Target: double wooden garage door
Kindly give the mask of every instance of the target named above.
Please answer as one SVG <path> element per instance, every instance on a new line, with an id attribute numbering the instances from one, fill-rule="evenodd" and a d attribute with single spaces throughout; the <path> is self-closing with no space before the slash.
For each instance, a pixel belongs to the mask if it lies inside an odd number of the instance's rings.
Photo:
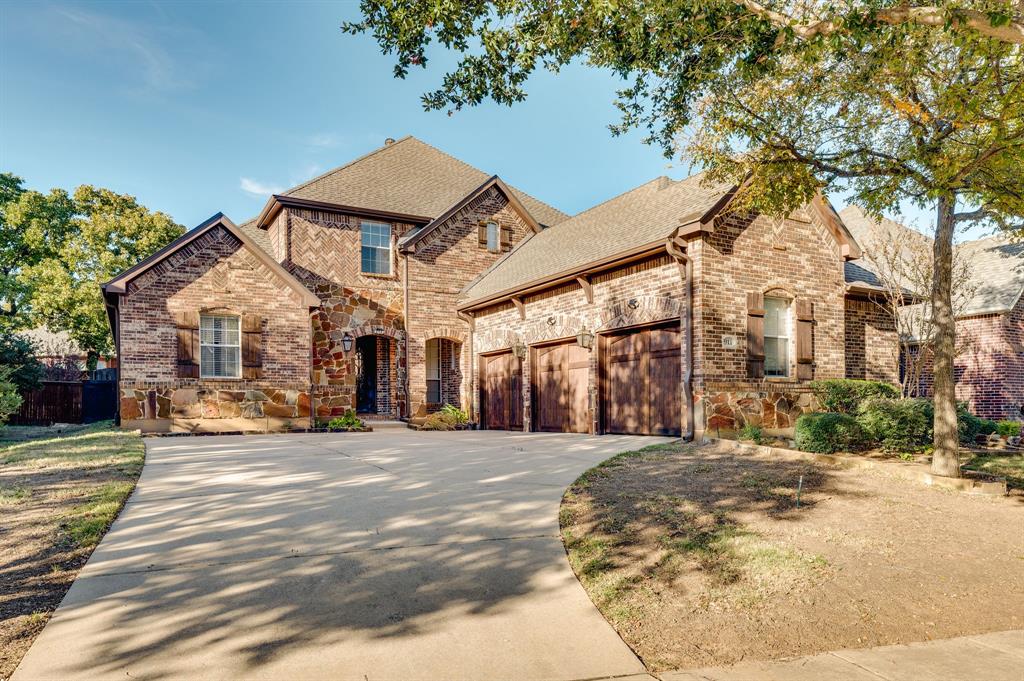
<path id="1" fill-rule="evenodd" d="M 681 375 L 679 325 L 675 324 L 637 329 L 599 337 L 600 352 L 599 382 L 600 430 L 610 433 L 678 435 L 681 431 L 680 389 Z M 532 404 L 533 430 L 554 432 L 589 432 L 591 418 L 588 391 L 590 352 L 572 342 L 531 348 Z M 522 377 L 519 361 L 509 352 L 481 357 L 480 372 L 482 423 L 489 429 L 522 429 Z"/>

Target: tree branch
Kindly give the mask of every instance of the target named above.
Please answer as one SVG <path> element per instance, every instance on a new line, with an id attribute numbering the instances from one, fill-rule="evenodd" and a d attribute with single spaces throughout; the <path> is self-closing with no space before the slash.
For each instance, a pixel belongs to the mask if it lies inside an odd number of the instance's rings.
<path id="1" fill-rule="evenodd" d="M 955 29 L 966 27 L 988 37 L 1012 44 L 1024 44 L 1024 23 L 1012 20 L 1004 25 L 994 26 L 989 16 L 980 11 L 968 9 L 945 10 L 937 6 L 903 7 L 882 9 L 871 14 L 870 18 L 878 22 L 893 25 L 911 23 L 924 26 L 943 27 L 948 24 Z M 829 20 L 802 22 L 788 15 L 772 10 L 753 0 L 736 0 L 739 4 L 755 15 L 759 16 L 782 28 L 789 28 L 801 39 L 808 40 L 818 36 L 826 36 L 838 32 L 841 28 L 836 22 Z"/>

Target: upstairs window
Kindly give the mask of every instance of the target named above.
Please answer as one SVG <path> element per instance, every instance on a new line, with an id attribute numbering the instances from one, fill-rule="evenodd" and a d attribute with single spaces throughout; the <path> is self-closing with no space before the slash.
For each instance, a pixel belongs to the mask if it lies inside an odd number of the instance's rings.
<path id="1" fill-rule="evenodd" d="M 200 376 L 204 378 L 241 378 L 241 370 L 240 317 L 232 315 L 212 315 L 202 314 L 200 318 L 200 345 L 201 349 Z"/>
<path id="2" fill-rule="evenodd" d="M 764 331 L 764 372 L 766 376 L 785 377 L 789 376 L 790 314 L 790 301 L 783 298 L 765 296 L 764 301 L 765 308 Z"/>
<path id="3" fill-rule="evenodd" d="M 361 222 L 361 269 L 363 273 L 391 275 L 391 225 L 385 223 Z"/>
<path id="4" fill-rule="evenodd" d="M 501 249 L 500 238 L 500 228 L 497 222 L 490 221 L 486 223 L 486 246 L 488 251 L 493 252 L 497 252 Z"/>

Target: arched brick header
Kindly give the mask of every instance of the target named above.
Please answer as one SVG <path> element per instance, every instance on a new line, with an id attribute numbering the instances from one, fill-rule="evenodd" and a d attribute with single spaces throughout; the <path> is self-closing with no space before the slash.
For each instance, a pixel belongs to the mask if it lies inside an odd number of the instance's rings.
<path id="1" fill-rule="evenodd" d="M 403 330 L 388 326 L 376 324 L 364 324 L 353 328 L 348 332 L 356 338 L 369 335 L 390 337 L 398 341 L 402 341 L 406 338 Z"/>
<path id="2" fill-rule="evenodd" d="M 679 317 L 683 311 L 683 304 L 676 299 L 665 296 L 638 296 L 614 301 L 601 314 L 601 324 L 596 331 L 603 331 L 643 324 Z M 630 301 L 635 301 L 634 307 L 630 305 Z"/>
<path id="3" fill-rule="evenodd" d="M 436 338 L 444 338 L 459 343 L 466 343 L 466 334 L 465 330 L 444 326 L 446 327 L 434 327 L 420 334 L 424 340 L 428 340 Z"/>
<path id="4" fill-rule="evenodd" d="M 496 329 L 487 331 L 478 331 L 474 339 L 475 351 L 483 353 L 510 348 L 514 345 L 517 339 L 516 333 L 509 329 Z"/>
<path id="5" fill-rule="evenodd" d="M 576 315 L 554 314 L 532 320 L 524 326 L 522 339 L 524 343 L 531 344 L 575 336 L 586 323 Z"/>

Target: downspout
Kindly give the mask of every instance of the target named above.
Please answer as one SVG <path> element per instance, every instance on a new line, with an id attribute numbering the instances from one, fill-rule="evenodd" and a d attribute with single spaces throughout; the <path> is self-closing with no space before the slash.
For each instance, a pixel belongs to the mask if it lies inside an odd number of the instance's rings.
<path id="1" fill-rule="evenodd" d="M 406 369 L 404 377 L 405 411 L 407 421 L 412 416 L 411 405 L 410 376 L 411 366 L 410 366 L 408 350 L 410 331 L 410 315 L 409 302 L 410 298 L 409 285 L 409 253 L 403 253 L 403 307 L 405 322 L 405 338 L 403 346 L 404 357 L 406 364 Z M 400 413 L 399 417 L 400 421 L 402 417 Z"/>
<path id="2" fill-rule="evenodd" d="M 683 367 L 682 384 L 685 410 L 686 414 L 685 420 L 684 439 L 692 441 L 694 437 L 694 405 L 692 385 L 693 363 L 693 336 L 692 271 L 693 267 L 692 260 L 676 241 L 677 236 L 675 232 L 666 242 L 666 249 L 669 255 L 678 262 L 684 281 L 684 309 L 681 319 L 684 327 L 683 333 L 686 358 Z"/>
<path id="3" fill-rule="evenodd" d="M 461 311 L 457 311 L 457 317 L 468 324 L 469 330 L 467 342 L 468 347 L 467 352 L 469 363 L 469 408 L 467 411 L 471 421 L 475 418 L 476 412 L 474 407 L 476 396 L 478 391 L 474 390 L 476 366 L 475 358 L 473 353 L 475 332 L 475 319 L 471 313 Z"/>

